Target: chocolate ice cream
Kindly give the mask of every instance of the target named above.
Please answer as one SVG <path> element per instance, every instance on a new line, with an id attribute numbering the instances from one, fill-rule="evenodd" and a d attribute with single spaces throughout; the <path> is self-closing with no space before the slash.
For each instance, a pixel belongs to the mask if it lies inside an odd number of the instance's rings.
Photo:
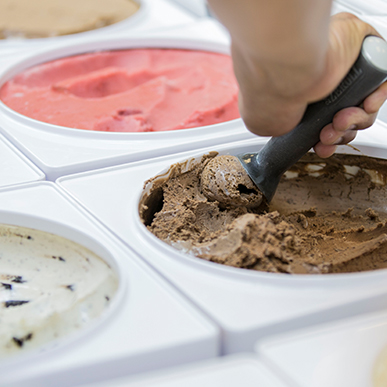
<path id="1" fill-rule="evenodd" d="M 264 202 L 257 206 L 262 198 L 243 171 L 238 177 L 238 184 L 223 176 L 213 176 L 213 171 L 220 168 L 209 168 L 219 156 L 214 152 L 202 157 L 201 162 L 187 162 L 171 166 L 168 174 L 151 179 L 145 184 L 151 190 L 143 195 L 139 210 L 141 218 L 149 230 L 159 238 L 178 249 L 206 260 L 241 268 L 279 273 L 314 274 L 367 271 L 387 267 L 387 192 L 386 188 L 387 160 L 368 157 L 337 154 L 328 159 L 321 159 L 311 153 L 306 155 L 283 176 L 273 199 L 269 205 Z M 232 157 L 227 156 L 227 162 L 232 162 Z M 228 194 L 232 200 L 226 200 Z"/>
<path id="2" fill-rule="evenodd" d="M 201 178 L 201 188 L 204 195 L 211 201 L 218 201 L 220 208 L 230 206 L 236 207 L 243 206 L 250 208 L 258 207 L 262 203 L 263 197 L 261 193 L 249 177 L 237 157 L 229 155 L 221 155 L 214 158 L 207 163 L 203 170 Z"/>

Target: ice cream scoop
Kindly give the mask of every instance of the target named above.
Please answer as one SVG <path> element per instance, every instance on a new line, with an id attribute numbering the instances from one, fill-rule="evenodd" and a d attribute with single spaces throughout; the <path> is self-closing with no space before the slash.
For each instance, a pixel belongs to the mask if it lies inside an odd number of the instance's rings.
<path id="1" fill-rule="evenodd" d="M 252 208 L 257 207 L 262 203 L 263 197 L 262 193 L 255 185 L 246 172 L 241 163 L 236 156 L 228 155 L 221 155 L 214 158 L 204 167 L 201 178 L 201 188 L 204 195 L 211 201 L 218 201 L 221 207 L 225 207 L 229 206 L 236 207 L 245 207 Z"/>
<path id="2" fill-rule="evenodd" d="M 364 41 L 359 56 L 349 72 L 336 89 L 324 99 L 309 105 L 301 121 L 291 132 L 279 137 L 272 137 L 258 153 L 245 153 L 233 157 L 239 161 L 256 187 L 259 191 L 256 195 L 257 202 L 265 198 L 269 203 L 274 195 L 282 175 L 318 142 L 320 133 L 323 127 L 330 123 L 337 112 L 347 107 L 357 106 L 382 83 L 387 79 L 387 42 L 377 36 L 367 36 Z M 203 192 L 210 200 L 214 199 L 227 204 L 234 200 L 237 206 L 242 197 L 245 184 L 240 182 L 242 178 L 245 182 L 247 177 L 238 172 L 238 177 L 234 179 L 230 178 L 230 174 L 235 170 L 235 162 L 221 163 L 214 158 L 203 171 L 202 182 L 210 181 L 209 174 L 217 179 L 217 184 L 210 184 Z"/>

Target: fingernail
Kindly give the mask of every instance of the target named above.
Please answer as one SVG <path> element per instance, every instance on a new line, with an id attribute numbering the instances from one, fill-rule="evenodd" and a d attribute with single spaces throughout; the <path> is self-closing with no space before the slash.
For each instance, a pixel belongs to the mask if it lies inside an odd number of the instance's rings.
<path id="1" fill-rule="evenodd" d="M 343 143 L 343 137 L 341 137 L 337 139 L 333 144 L 334 145 L 339 145 Z"/>
<path id="2" fill-rule="evenodd" d="M 354 125 L 350 125 L 347 130 L 355 130 L 357 127 L 357 125 L 353 124 Z"/>

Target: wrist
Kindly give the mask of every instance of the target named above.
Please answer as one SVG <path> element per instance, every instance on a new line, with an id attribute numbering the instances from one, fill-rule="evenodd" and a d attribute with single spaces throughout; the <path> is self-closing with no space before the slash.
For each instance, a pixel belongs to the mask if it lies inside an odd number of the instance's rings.
<path id="1" fill-rule="evenodd" d="M 307 106 L 307 104 L 293 101 L 286 98 L 282 98 L 262 93 L 257 97 L 256 95 L 242 94 L 240 91 L 239 102 L 239 107 L 241 116 L 248 130 L 257 135 L 264 136 L 280 136 L 292 130 L 301 120 Z"/>
<path id="2" fill-rule="evenodd" d="M 295 65 L 291 65 L 257 60 L 241 53 L 237 46 L 233 45 L 232 51 L 234 63 L 234 68 L 240 89 L 239 105 L 241 115 L 248 129 L 258 135 L 272 135 L 276 136 L 286 133 L 295 127 L 301 119 L 309 101 L 308 96 L 309 90 L 314 87 L 316 80 L 320 78 L 324 68 L 320 63 L 316 64 L 312 62 Z"/>

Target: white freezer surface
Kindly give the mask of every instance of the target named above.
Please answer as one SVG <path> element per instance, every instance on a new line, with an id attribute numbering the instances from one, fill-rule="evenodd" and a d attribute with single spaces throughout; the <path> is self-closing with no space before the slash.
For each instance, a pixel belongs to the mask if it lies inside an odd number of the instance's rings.
<path id="1" fill-rule="evenodd" d="M 28 216 L 36 217 L 31 227 L 40 227 L 40 218 L 45 222 L 53 221 L 82 232 L 99 242 L 114 258 L 124 281 L 125 293 L 121 301 L 103 323 L 89 332 L 85 330 L 64 341 L 63 345 L 39 354 L 33 352 L 8 359 L 0 362 L 0 385 L 21 386 L 29 386 L 50 387 L 54 386 L 63 387 L 115 377 L 122 376 L 214 357 L 219 354 L 219 332 L 217 327 L 131 251 L 122 244 L 108 231 L 97 223 L 53 183 L 47 182 L 25 184 L 16 188 L 0 189 L 0 221 L 20 223 L 19 217 Z M 50 231 L 55 233 L 55 224 Z"/>
<path id="2" fill-rule="evenodd" d="M 378 308 L 379 298 L 371 302 L 367 299 L 387 293 L 387 271 L 382 271 L 329 277 L 301 276 L 293 277 L 246 271 L 239 269 L 227 267 L 185 255 L 162 242 L 148 232 L 140 222 L 138 216 L 138 200 L 143 187 L 144 181 L 166 170 L 171 164 L 215 150 L 231 154 L 247 152 L 253 150 L 258 151 L 263 144 L 262 139 L 245 141 L 197 150 L 150 160 L 63 177 L 56 182 L 66 190 L 92 214 L 111 229 L 123 241 L 166 277 L 218 323 L 224 331 L 223 340 L 223 353 L 251 350 L 253 343 L 265 336 L 326 320 L 336 319 L 343 315 L 359 313 L 366 303 Z M 364 153 L 385 158 L 386 149 L 387 127 L 378 121 L 370 130 L 361 132 L 353 145 L 360 148 Z M 342 151 L 356 151 L 348 147 L 341 147 Z"/>
<path id="3" fill-rule="evenodd" d="M 356 387 L 381 387 L 373 385 L 373 379 L 377 360 L 380 353 L 387 345 L 387 307 L 383 311 L 328 324 L 298 332 L 264 340 L 256 346 L 256 351 L 263 362 L 275 372 L 280 372 L 285 375 L 299 387 L 341 387 L 345 386 Z M 384 358 L 384 367 L 386 368 L 386 358 Z"/>
<path id="4" fill-rule="evenodd" d="M 145 376 L 127 378 L 89 385 L 81 387 L 198 387 L 233 387 L 237 386 L 250 387 L 292 387 L 281 379 L 258 360 L 256 356 L 249 354 L 239 354 L 191 364 L 158 372 L 153 372 Z"/>
<path id="5" fill-rule="evenodd" d="M 369 1 L 357 0 L 335 0 L 333 4 L 333 8 L 334 7 L 340 8 L 341 11 L 351 12 L 356 14 L 359 16 L 387 16 L 387 4 L 385 0 L 373 0 Z"/>
<path id="6" fill-rule="evenodd" d="M 173 2 L 181 7 L 186 10 L 190 12 L 194 15 L 198 17 L 207 17 L 211 15 L 210 10 L 208 4 L 206 0 L 172 0 Z"/>
<path id="7" fill-rule="evenodd" d="M 0 187 L 4 187 L 8 186 L 36 181 L 45 180 L 45 174 L 39 169 L 1 134 L 0 136 Z"/>

